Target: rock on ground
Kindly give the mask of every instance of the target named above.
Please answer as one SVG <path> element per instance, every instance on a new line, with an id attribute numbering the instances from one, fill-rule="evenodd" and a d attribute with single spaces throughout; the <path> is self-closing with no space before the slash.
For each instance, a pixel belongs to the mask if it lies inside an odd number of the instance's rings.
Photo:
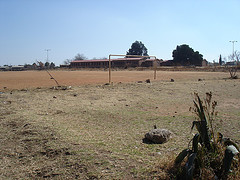
<path id="1" fill-rule="evenodd" d="M 145 134 L 145 139 L 149 141 L 154 143 L 161 144 L 167 142 L 171 137 L 172 132 L 166 129 L 154 129 Z"/>

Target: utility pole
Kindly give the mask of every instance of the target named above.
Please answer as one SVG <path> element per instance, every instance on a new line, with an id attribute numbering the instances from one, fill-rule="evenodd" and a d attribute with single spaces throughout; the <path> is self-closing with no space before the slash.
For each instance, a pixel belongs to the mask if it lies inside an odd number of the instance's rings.
<path id="1" fill-rule="evenodd" d="M 233 55 L 232 53 L 233 57 L 233 61 L 234 59 L 234 52 L 235 54 L 234 49 L 234 43 L 238 41 L 232 40 L 234 41 L 228 41 L 232 43 L 233 43 Z"/>
<path id="2" fill-rule="evenodd" d="M 52 49 L 45 49 L 46 52 L 47 50 L 47 63 L 48 61 L 48 52 Z"/>

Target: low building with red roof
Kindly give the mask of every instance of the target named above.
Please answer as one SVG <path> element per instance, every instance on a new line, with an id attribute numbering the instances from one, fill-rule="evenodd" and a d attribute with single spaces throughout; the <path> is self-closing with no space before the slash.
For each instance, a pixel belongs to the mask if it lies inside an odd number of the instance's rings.
<path id="1" fill-rule="evenodd" d="M 137 67 L 149 67 L 153 66 L 154 59 L 138 58 L 119 58 L 115 59 L 111 59 L 111 67 L 116 68 L 120 68 Z M 71 62 L 70 67 L 73 68 L 108 68 L 109 66 L 109 59 L 100 59 L 96 60 L 76 60 Z"/>

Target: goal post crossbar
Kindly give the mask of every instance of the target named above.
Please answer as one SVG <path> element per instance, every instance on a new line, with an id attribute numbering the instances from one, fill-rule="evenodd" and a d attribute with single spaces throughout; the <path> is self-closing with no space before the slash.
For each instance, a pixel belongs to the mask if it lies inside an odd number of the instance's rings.
<path id="1" fill-rule="evenodd" d="M 111 84 L 111 56 L 117 56 L 132 57 L 141 57 L 145 58 L 143 57 L 150 58 L 154 58 L 155 61 L 154 66 L 154 79 L 156 79 L 156 71 L 157 67 L 156 63 L 157 59 L 156 56 L 147 56 L 133 55 L 124 55 L 114 54 L 110 54 L 109 57 L 109 84 Z"/>

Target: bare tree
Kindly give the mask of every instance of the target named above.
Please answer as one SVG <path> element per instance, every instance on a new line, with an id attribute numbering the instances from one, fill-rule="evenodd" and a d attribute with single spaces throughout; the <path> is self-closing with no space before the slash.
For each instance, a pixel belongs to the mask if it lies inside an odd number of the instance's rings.
<path id="1" fill-rule="evenodd" d="M 40 69 L 44 69 L 44 63 L 40 61 L 37 61 L 38 65 L 38 66 Z"/>
<path id="2" fill-rule="evenodd" d="M 236 61 L 237 63 L 238 64 L 239 64 L 240 56 L 240 52 L 239 51 L 235 51 L 234 53 L 228 56 L 228 59 L 231 61 Z"/>
<path id="3" fill-rule="evenodd" d="M 109 59 L 106 57 L 101 57 L 99 58 L 93 57 L 92 60 L 98 60 Z"/>
<path id="4" fill-rule="evenodd" d="M 239 51 L 235 51 L 235 58 L 237 62 L 237 65 L 239 65 L 240 57 L 240 52 Z"/>
<path id="5" fill-rule="evenodd" d="M 230 78 L 233 79 L 237 79 L 238 78 L 237 75 L 237 67 L 228 67 L 228 70 L 230 74 Z"/>
<path id="6" fill-rule="evenodd" d="M 81 60 L 87 60 L 88 58 L 83 54 L 78 53 L 73 59 L 67 59 L 64 61 L 63 62 L 64 65 L 70 65 L 72 61 Z"/>
<path id="7" fill-rule="evenodd" d="M 236 65 L 229 66 L 228 64 L 227 68 L 230 74 L 230 78 L 232 79 L 236 79 L 238 78 L 237 75 L 237 71 L 239 63 L 240 57 L 240 53 L 239 51 L 235 51 L 234 53 L 228 56 L 228 59 L 234 63 L 235 61 L 236 63 Z"/>
<path id="8" fill-rule="evenodd" d="M 74 60 L 87 60 L 88 58 L 83 55 L 85 54 L 80 54 L 78 53 L 74 58 Z"/>
<path id="9" fill-rule="evenodd" d="M 71 65 L 69 64 L 73 61 L 71 59 L 67 59 L 62 63 L 65 65 Z"/>

